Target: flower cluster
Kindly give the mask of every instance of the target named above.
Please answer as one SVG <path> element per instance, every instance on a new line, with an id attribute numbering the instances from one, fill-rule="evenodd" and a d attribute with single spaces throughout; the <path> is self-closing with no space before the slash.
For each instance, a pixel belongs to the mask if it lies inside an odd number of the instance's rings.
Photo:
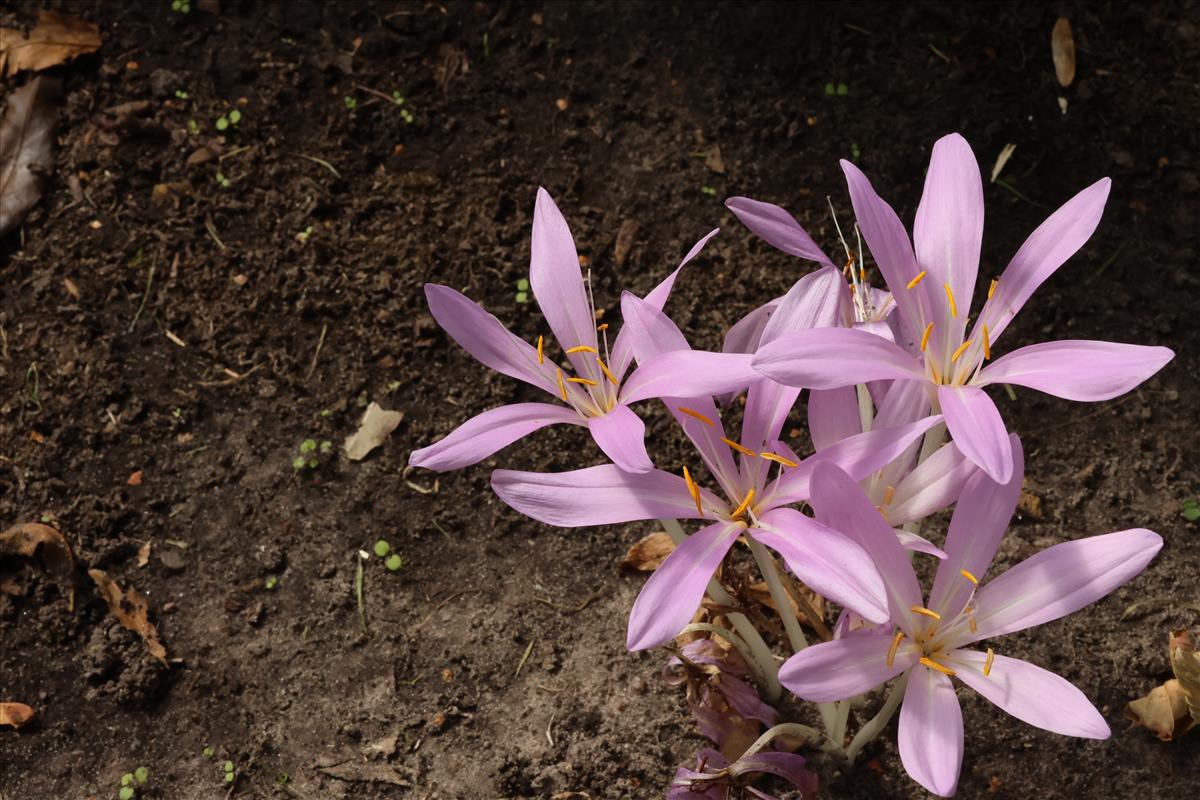
<path id="1" fill-rule="evenodd" d="M 702 750 L 695 768 L 679 767 L 667 797 L 771 797 L 750 783 L 771 774 L 809 795 L 817 780 L 783 741 L 805 740 L 852 760 L 899 710 L 898 745 L 904 767 L 926 790 L 949 797 L 958 783 L 965 737 L 953 680 L 962 682 L 1017 719 L 1057 733 L 1099 739 L 1110 735 L 1105 720 L 1080 690 L 1052 672 L 994 651 L 990 640 L 1074 613 L 1139 574 L 1162 546 L 1159 535 L 1141 528 L 1072 540 L 1047 548 L 996 577 L 988 574 L 1018 500 L 1024 473 L 1024 452 L 983 387 L 996 383 L 1023 386 L 1071 400 L 1100 401 L 1119 396 L 1151 377 L 1174 356 L 1168 348 L 1068 339 L 1023 347 L 992 359 L 1003 333 L 1033 292 L 1088 240 L 1100 220 L 1111 182 L 1104 178 L 1073 197 L 1030 235 L 986 293 L 986 302 L 971 320 L 985 216 L 978 162 L 963 137 L 953 133 L 935 143 L 912 234 L 855 165 L 842 161 L 856 220 L 853 248 L 838 231 L 847 258 L 840 268 L 783 208 L 737 197 L 726 206 L 766 243 L 817 266 L 784 294 L 746 315 L 729 329 L 721 352 L 696 351 L 664 310 L 675 281 L 717 231 L 698 241 L 676 269 L 643 299 L 627 291 L 621 299 L 623 326 L 609 347 L 607 324 L 599 325 L 568 226 L 546 191 L 539 189 L 533 224 L 530 285 L 554 340 L 523 341 L 469 298 L 446 286 L 426 285 L 431 312 L 446 332 L 484 365 L 543 390 L 557 403 L 524 402 L 484 411 L 409 459 L 412 464 L 443 472 L 475 463 L 541 428 L 560 422 L 585 426 L 609 463 L 553 474 L 495 470 L 491 485 L 502 501 L 533 519 L 565 528 L 658 519 L 676 544 L 639 593 L 629 617 L 627 648 L 638 650 L 687 641 L 668 664 L 672 681 L 688 685 L 688 704 L 717 750 Z M 659 400 L 695 447 L 696 459 L 684 464 L 656 464 L 646 449 L 645 425 L 632 405 Z M 768 641 L 778 639 L 764 613 L 752 613 L 748 573 L 756 571 L 793 654 L 781 665 Z M 812 449 L 803 456 L 782 439 L 787 418 L 805 390 Z M 783 689 L 816 704 L 825 731 L 778 719 Z M 883 707 L 849 736 L 853 702 L 891 682 Z M 922 537 L 922 521 L 954 506 L 945 536 Z M 930 592 L 922 591 L 913 560 L 938 559 Z M 844 609 L 831 632 L 812 593 Z M 868 252 L 883 286 L 869 285 Z M 678 520 L 700 522 L 689 535 Z"/>

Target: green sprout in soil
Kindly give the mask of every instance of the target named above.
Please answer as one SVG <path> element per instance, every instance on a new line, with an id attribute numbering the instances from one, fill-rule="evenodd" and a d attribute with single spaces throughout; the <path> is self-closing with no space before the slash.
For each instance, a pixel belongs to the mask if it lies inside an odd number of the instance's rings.
<path id="1" fill-rule="evenodd" d="M 391 101 L 397 106 L 404 106 L 406 102 L 405 98 L 398 90 L 394 90 L 391 96 Z M 401 108 L 400 113 L 401 118 L 408 124 L 410 124 L 414 121 L 414 117 L 408 109 Z"/>
<path id="2" fill-rule="evenodd" d="M 847 96 L 849 92 L 848 86 L 844 83 L 832 84 L 834 83 L 827 83 L 824 88 L 825 94 L 828 96 Z"/>
<path id="3" fill-rule="evenodd" d="M 855 143 L 851 143 L 850 147 L 852 158 L 856 161 L 860 159 L 861 152 L 859 146 Z"/>
<path id="4" fill-rule="evenodd" d="M 402 568 L 404 563 L 403 558 L 398 554 L 392 551 L 390 544 L 385 539 L 380 539 L 375 544 L 373 550 L 376 556 L 384 560 L 385 567 L 391 572 L 395 572 Z"/>
<path id="5" fill-rule="evenodd" d="M 126 773 L 122 776 L 118 793 L 119 800 L 132 800 L 138 794 L 138 789 L 146 784 L 148 780 L 149 773 L 147 768 L 143 766 L 139 766 L 132 772 Z"/>
<path id="6" fill-rule="evenodd" d="M 188 92 L 184 90 L 175 90 L 174 95 L 177 99 L 184 100 L 188 100 L 189 96 Z"/>
<path id="7" fill-rule="evenodd" d="M 306 243 L 313 233 L 315 229 L 313 225 L 308 225 L 304 231 L 297 233 L 295 238 L 301 243 Z"/>
<path id="8" fill-rule="evenodd" d="M 1194 522 L 1200 519 L 1200 501 L 1194 498 L 1190 498 L 1183 501 L 1181 508 L 1181 515 L 1189 522 Z"/>
<path id="9" fill-rule="evenodd" d="M 218 131 L 224 131 L 232 125 L 235 126 L 240 122 L 242 115 L 239 109 L 235 108 L 228 112 L 228 114 L 220 117 L 215 121 L 215 126 Z"/>
<path id="10" fill-rule="evenodd" d="M 522 278 L 517 281 L 516 286 L 517 291 L 515 298 L 518 303 L 528 303 L 528 292 L 530 285 L 528 279 Z"/>
<path id="11" fill-rule="evenodd" d="M 236 778 L 235 768 L 233 763 L 231 760 L 227 760 L 223 766 L 224 781 L 228 784 L 232 784 Z"/>
<path id="12" fill-rule="evenodd" d="M 333 413 L 332 409 L 324 409 L 319 412 L 318 416 L 322 418 L 328 418 L 332 417 Z"/>
<path id="13" fill-rule="evenodd" d="M 705 185 L 700 188 L 701 192 L 707 196 L 712 197 L 716 197 L 716 188 L 706 185 Z"/>
<path id="14" fill-rule="evenodd" d="M 347 109 L 352 111 L 356 109 L 358 104 L 357 99 L 351 96 L 344 96 L 344 103 Z"/>
<path id="15" fill-rule="evenodd" d="M 223 188 L 230 188 L 231 184 L 231 180 L 226 176 L 222 172 L 218 171 L 215 177 L 216 182 Z"/>
<path id="16" fill-rule="evenodd" d="M 188 130 L 189 134 L 195 136 L 200 134 L 200 128 L 198 122 L 194 119 L 189 119 L 188 124 Z"/>
<path id="17" fill-rule="evenodd" d="M 332 442 L 325 440 L 319 443 L 313 439 L 305 439 L 299 447 L 299 455 L 293 460 L 292 465 L 295 470 L 315 469 L 321 465 L 319 455 L 326 455 L 332 451 Z"/>
<path id="18" fill-rule="evenodd" d="M 402 381 L 395 380 L 389 382 L 386 388 L 389 393 L 393 393 L 399 389 L 402 385 Z"/>
<path id="19" fill-rule="evenodd" d="M 267 577 L 264 584 L 264 588 L 268 591 L 272 591 L 276 589 L 279 583 L 279 579 L 276 575 L 272 575 Z"/>
<path id="20" fill-rule="evenodd" d="M 189 0 L 172 0 L 171 6 L 172 12 L 183 14 L 189 14 L 191 9 Z"/>
<path id="21" fill-rule="evenodd" d="M 215 749 L 211 746 L 207 745 L 202 749 L 202 754 L 205 758 L 209 759 L 213 758 L 215 754 Z"/>

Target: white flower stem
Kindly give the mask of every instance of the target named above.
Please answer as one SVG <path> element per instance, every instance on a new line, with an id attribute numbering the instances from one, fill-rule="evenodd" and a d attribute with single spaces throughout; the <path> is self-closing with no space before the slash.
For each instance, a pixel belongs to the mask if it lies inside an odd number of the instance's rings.
<path id="1" fill-rule="evenodd" d="M 877 737 L 888 724 L 900 706 L 904 695 L 909 675 L 906 671 L 893 686 L 883 706 L 877 714 L 860 728 L 846 749 L 846 756 L 851 766 L 862 748 Z"/>
<path id="2" fill-rule="evenodd" d="M 864 433 L 868 432 L 872 429 L 874 417 L 874 405 L 867 386 L 864 384 L 857 384 L 856 388 L 859 408 L 861 428 Z"/>
<path id="3" fill-rule="evenodd" d="M 828 741 L 825 736 L 815 729 L 799 723 L 781 723 L 770 728 L 766 731 L 742 754 L 742 758 L 752 756 L 762 751 L 775 739 L 781 736 L 789 736 L 805 738 L 806 742 L 815 744 L 821 742 L 820 747 L 828 752 L 840 752 L 840 747 L 831 747 L 834 743 Z"/>
<path id="4" fill-rule="evenodd" d="M 754 673 L 767 702 L 776 704 L 782 695 L 782 688 L 778 679 L 778 665 L 768 646 L 761 635 L 746 616 L 737 612 L 727 612 L 725 615 L 736 632 L 741 638 L 749 652 L 748 665 Z M 718 605 L 733 607 L 736 603 L 715 578 L 708 582 L 707 593 Z M 673 519 L 659 519 L 660 523 L 676 545 L 682 542 L 687 536 L 679 522 Z"/>

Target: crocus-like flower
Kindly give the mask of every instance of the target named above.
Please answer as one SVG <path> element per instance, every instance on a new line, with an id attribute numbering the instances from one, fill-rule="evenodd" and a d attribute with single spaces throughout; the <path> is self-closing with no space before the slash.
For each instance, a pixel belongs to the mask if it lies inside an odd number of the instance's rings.
<path id="1" fill-rule="evenodd" d="M 617 465 L 626 471 L 643 472 L 653 467 L 644 444 L 645 426 L 627 404 L 633 401 L 622 389 L 622 380 L 632 361 L 631 343 L 624 329 L 616 338 L 610 354 L 606 335 L 599 337 L 589 293 L 582 275 L 573 239 L 562 215 L 545 189 L 539 189 L 536 202 L 531 247 L 530 283 L 533 293 L 574 374 L 564 371 L 546 354 L 545 339 L 540 336 L 535 347 L 512 334 L 497 318 L 454 289 L 431 283 L 424 287 L 431 312 L 441 327 L 470 354 L 490 368 L 546 391 L 566 405 L 543 403 L 516 403 L 488 410 L 470 419 L 435 444 L 411 453 L 410 464 L 442 472 L 474 464 L 513 442 L 545 426 L 561 423 L 586 425 L 599 448 Z M 678 268 L 649 294 L 645 301 L 659 310 L 666 302 L 680 269 L 696 256 L 717 230 L 713 230 L 693 247 Z"/>
<path id="2" fill-rule="evenodd" d="M 800 793 L 801 798 L 809 800 L 817 795 L 818 777 L 805 767 L 805 759 L 798 754 L 782 752 L 758 752 L 744 756 L 731 763 L 717 751 L 706 748 L 699 753 L 697 769 L 678 768 L 665 800 L 733 800 L 737 798 L 751 798 L 755 800 L 777 800 L 776 796 L 767 794 L 749 785 L 756 775 L 770 774 L 785 779 Z"/>
<path id="3" fill-rule="evenodd" d="M 789 568 L 814 591 L 877 622 L 887 618 L 880 582 L 864 552 L 854 543 L 789 506 L 809 498 L 809 481 L 816 462 L 830 460 L 860 479 L 893 460 L 940 420 L 931 416 L 907 425 L 874 430 L 846 439 L 802 461 L 778 436 L 798 392 L 747 372 L 749 386 L 739 442 L 728 437 L 713 399 L 665 390 L 658 392 L 695 446 L 724 496 L 703 489 L 685 467 L 682 477 L 657 469 L 635 475 L 608 465 L 550 474 L 496 470 L 491 485 L 501 499 L 523 514 L 546 523 L 569 527 L 665 518 L 706 520 L 709 524 L 684 540 L 647 580 L 631 612 L 626 646 L 634 651 L 669 642 L 688 623 L 702 599 L 709 580 L 739 537 L 747 536 L 779 553 Z M 651 304 L 626 294 L 622 304 L 627 325 L 638 328 L 634 344 L 640 364 L 638 373 L 673 376 L 675 385 L 708 381 L 714 393 L 733 389 L 716 370 L 688 377 L 692 356 L 701 356 L 699 363 L 719 363 L 721 354 L 694 353 L 675 324 Z M 837 285 L 842 281 L 836 270 L 828 267 L 804 278 L 787 294 L 763 335 L 765 342 L 794 327 L 835 323 Z"/>
<path id="4" fill-rule="evenodd" d="M 943 797 L 955 793 L 964 743 L 962 715 L 951 678 L 957 678 L 1009 714 L 1027 723 L 1064 735 L 1101 739 L 1109 737 L 1109 726 L 1080 690 L 1063 678 L 1027 662 L 971 647 L 979 642 L 1055 620 L 1096 601 L 1141 572 L 1161 547 L 1162 539 L 1150 530 L 1134 529 L 1076 540 L 1046 548 L 985 584 L 985 577 L 1018 499 L 1023 473 L 1020 442 L 1011 436 L 1014 465 L 1009 481 L 1001 486 L 979 471 L 966 483 L 950 524 L 945 547 L 928 600 L 923 602 L 917 575 L 895 536 L 852 479 L 833 465 L 819 464 L 813 475 L 813 505 L 819 519 L 853 539 L 871 554 L 886 583 L 892 631 L 865 632 L 810 647 L 789 659 L 780 670 L 781 683 L 800 697 L 817 702 L 850 698 L 903 674 L 905 685 L 899 724 L 899 752 L 907 772 L 925 788 Z"/>
<path id="5" fill-rule="evenodd" d="M 936 142 L 912 233 L 915 251 L 899 218 L 854 165 L 842 160 L 859 226 L 896 302 L 899 337 L 895 343 L 861 330 L 834 328 L 795 332 L 759 350 L 753 363 L 763 374 L 785 383 L 817 390 L 891 379 L 924 382 L 933 408 L 944 414 L 947 427 L 962 453 L 1002 484 L 1012 475 L 1013 460 L 1003 419 L 982 387 L 995 383 L 1017 384 L 1070 400 L 1099 401 L 1114 398 L 1148 379 L 1174 356 L 1169 348 L 1083 340 L 1065 340 L 1022 347 L 984 366 L 1003 331 L 1035 290 L 1087 241 L 1099 222 L 1111 183 L 1106 177 L 1076 195 L 1033 232 L 988 291 L 988 299 L 967 334 L 971 298 L 976 283 L 984 219 L 983 192 L 978 165 L 967 142 L 955 133 Z"/>

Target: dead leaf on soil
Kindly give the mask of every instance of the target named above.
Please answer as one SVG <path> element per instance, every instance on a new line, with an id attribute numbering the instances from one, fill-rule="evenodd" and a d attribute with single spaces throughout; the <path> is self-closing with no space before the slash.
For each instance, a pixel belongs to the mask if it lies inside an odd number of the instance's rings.
<path id="1" fill-rule="evenodd" d="M 0 121 L 0 236 L 22 222 L 28 210 L 41 198 L 41 177 L 53 168 L 53 131 L 56 120 L 59 80 L 39 76 L 8 95 L 3 117 Z"/>
<path id="2" fill-rule="evenodd" d="M 705 152 L 705 164 L 708 169 L 717 174 L 724 174 L 726 170 L 719 145 L 715 144 Z"/>
<path id="3" fill-rule="evenodd" d="M 778 612 L 774 599 L 766 583 L 762 581 L 752 584 L 748 587 L 751 597 L 756 601 L 776 612 Z M 799 585 L 798 588 L 817 611 L 824 612 L 824 599 L 804 585 Z M 794 598 L 789 598 L 794 612 L 799 622 L 811 626 L 812 624 L 804 610 L 796 602 Z"/>
<path id="4" fill-rule="evenodd" d="M 626 219 L 622 223 L 618 231 L 614 248 L 614 261 L 619 268 L 624 266 L 635 242 L 635 238 L 640 226 L 639 222 L 635 219 Z"/>
<path id="5" fill-rule="evenodd" d="M 32 708 L 22 703 L 10 702 L 8 703 L 0 702 L 0 726 L 6 725 L 18 729 L 31 720 L 35 713 Z"/>
<path id="6" fill-rule="evenodd" d="M 39 12 L 37 24 L 26 38 L 19 29 L 12 28 L 0 28 L 0 72 L 8 78 L 23 70 L 39 71 L 65 63 L 79 56 L 93 52 L 101 46 L 101 39 L 98 25 L 77 18 L 64 16 L 56 12 L 44 10 Z"/>
<path id="7" fill-rule="evenodd" d="M 990 182 L 995 183 L 1001 173 L 1014 153 L 1017 146 L 1015 143 L 1007 143 L 1001 150 L 992 168 Z"/>
<path id="8" fill-rule="evenodd" d="M 39 558 L 44 567 L 57 578 L 64 579 L 71 577 L 75 569 L 75 562 L 71 548 L 65 537 L 57 530 L 47 525 L 39 523 L 22 523 L 9 528 L 0 534 L 0 557 L 4 556 L 30 558 Z"/>
<path id="9" fill-rule="evenodd" d="M 139 547 L 137 559 L 137 567 L 142 568 L 148 565 L 150 557 L 152 544 L 149 540 Z"/>
<path id="10" fill-rule="evenodd" d="M 622 558 L 620 562 L 621 568 L 629 568 L 639 571 L 647 572 L 654 571 L 675 548 L 675 544 L 666 532 L 659 531 L 649 534 L 633 545 Z"/>
<path id="11" fill-rule="evenodd" d="M 1132 721 L 1149 729 L 1163 741 L 1170 741 L 1174 738 L 1182 735 L 1200 721 L 1200 652 L 1196 651 L 1193 639 L 1186 629 L 1172 631 L 1169 638 L 1170 658 L 1172 669 L 1176 677 L 1153 689 L 1146 695 L 1127 704 L 1124 715 Z"/>
<path id="12" fill-rule="evenodd" d="M 411 783 L 404 777 L 391 765 L 382 763 L 366 763 L 352 761 L 318 768 L 321 773 L 342 781 L 382 783 L 403 787 L 411 787 Z"/>
<path id="13" fill-rule="evenodd" d="M 371 402 L 362 418 L 357 432 L 345 439 L 344 448 L 348 458 L 353 461 L 362 460 L 373 450 L 382 444 L 403 420 L 403 412 L 386 410 L 374 402 Z"/>
<path id="14" fill-rule="evenodd" d="M 1071 28 L 1069 21 L 1064 17 L 1060 17 L 1053 28 L 1051 43 L 1053 60 L 1057 79 L 1061 86 L 1068 87 L 1074 81 L 1076 69 L 1076 62 L 1075 45 Z"/>
<path id="15" fill-rule="evenodd" d="M 148 618 L 148 603 L 133 587 L 124 592 L 103 570 L 92 569 L 87 572 L 93 580 L 113 615 L 123 627 L 136 633 L 142 638 L 149 652 L 166 667 L 166 651 L 159 638 L 157 631 Z"/>

